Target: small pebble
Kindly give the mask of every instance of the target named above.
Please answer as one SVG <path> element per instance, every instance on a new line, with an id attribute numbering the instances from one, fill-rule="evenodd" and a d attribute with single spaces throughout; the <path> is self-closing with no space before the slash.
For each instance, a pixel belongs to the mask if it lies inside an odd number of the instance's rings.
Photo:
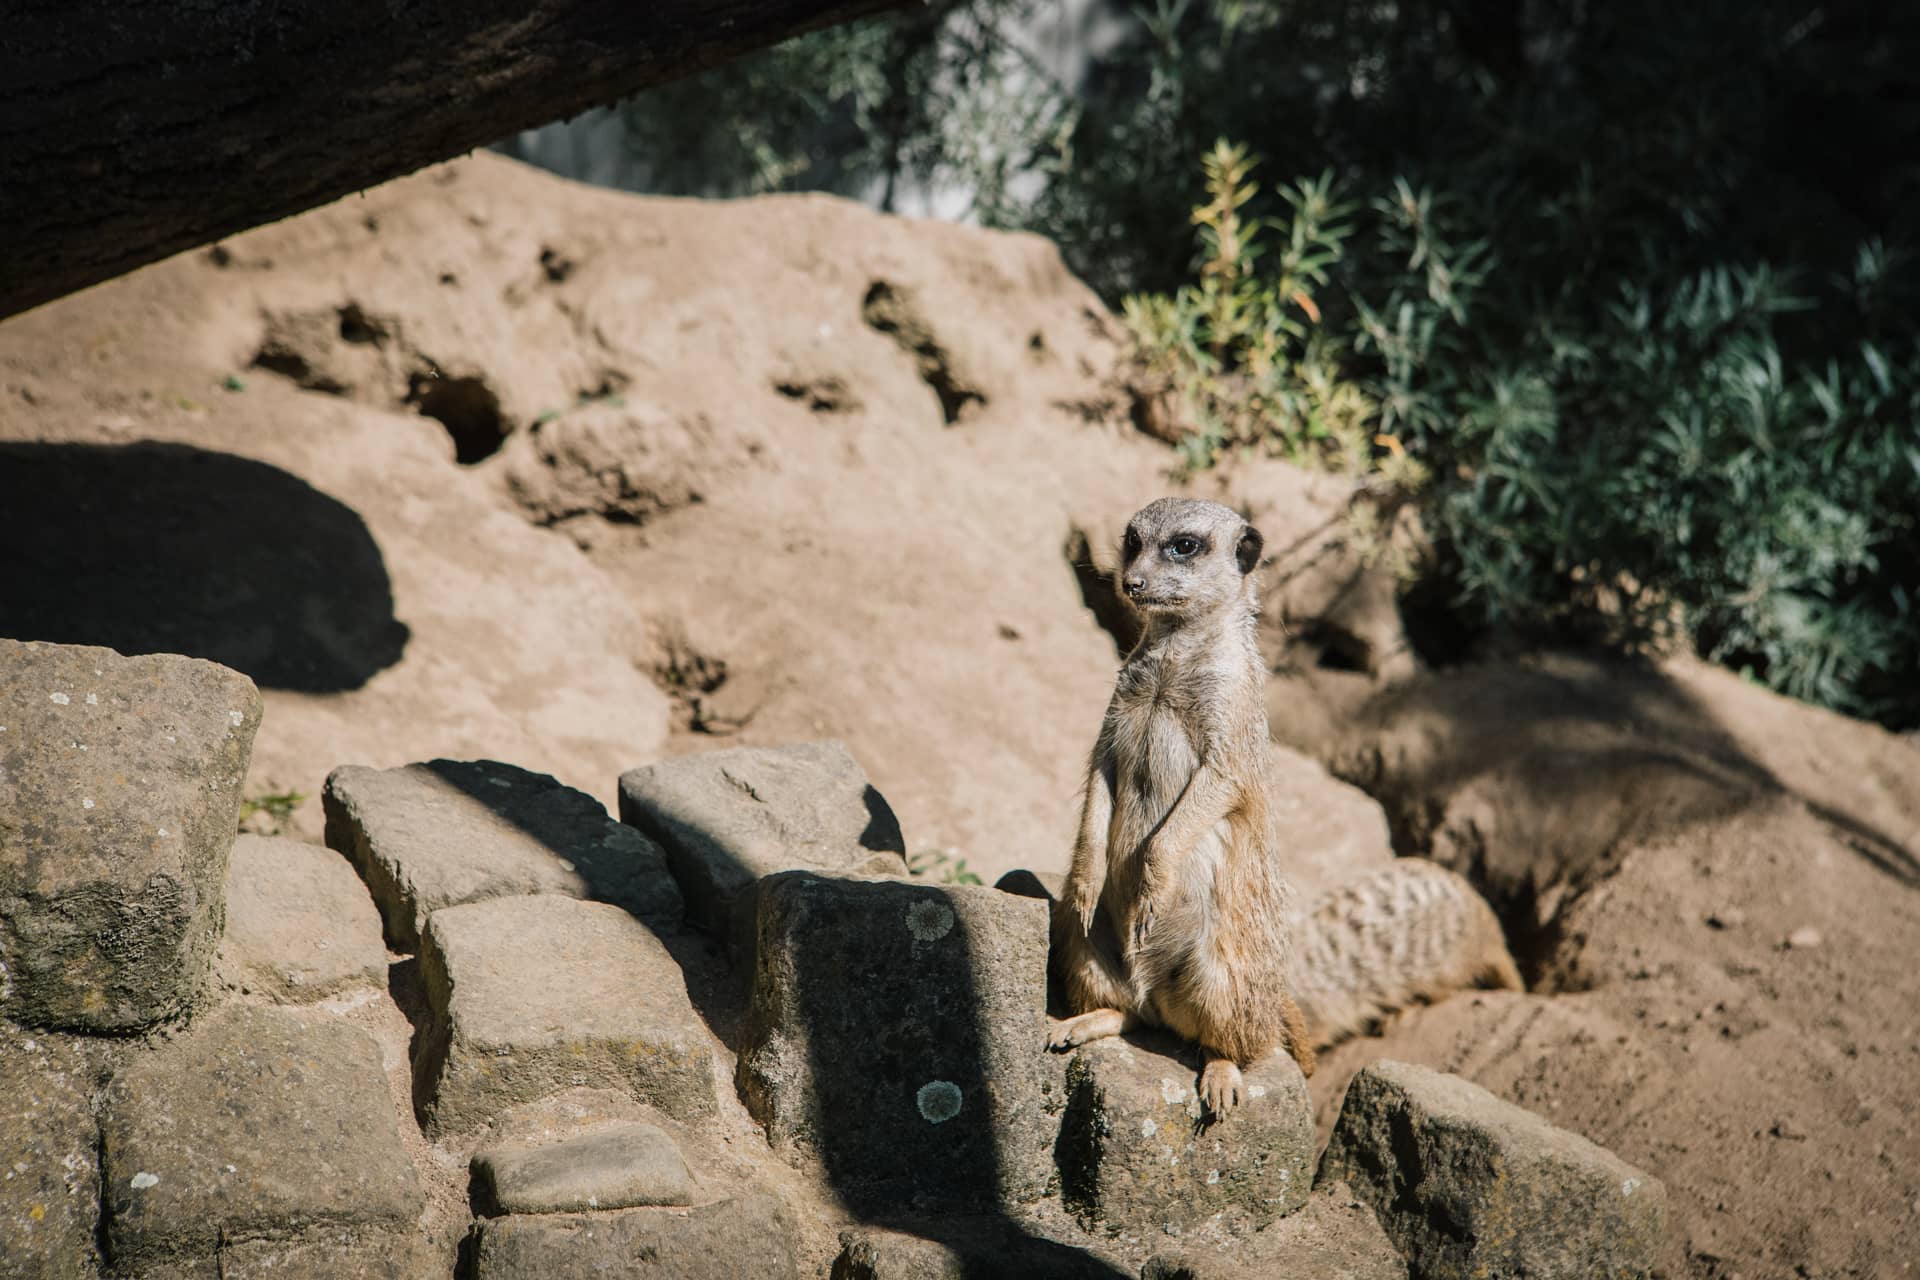
<path id="1" fill-rule="evenodd" d="M 1823 941 L 1821 933 L 1810 925 L 1795 930 L 1787 936 L 1786 945 L 1793 949 L 1810 949 L 1819 947 Z"/>

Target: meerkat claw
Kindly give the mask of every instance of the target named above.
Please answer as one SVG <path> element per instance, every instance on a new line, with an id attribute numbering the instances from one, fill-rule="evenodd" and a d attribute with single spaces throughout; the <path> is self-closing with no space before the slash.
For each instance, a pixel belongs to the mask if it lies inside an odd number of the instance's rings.
<path id="1" fill-rule="evenodd" d="M 1223 1119 L 1242 1103 L 1244 1089 L 1243 1078 L 1238 1067 L 1229 1060 L 1215 1059 L 1206 1064 L 1201 1074 L 1199 1091 L 1210 1115 L 1215 1120 Z"/>

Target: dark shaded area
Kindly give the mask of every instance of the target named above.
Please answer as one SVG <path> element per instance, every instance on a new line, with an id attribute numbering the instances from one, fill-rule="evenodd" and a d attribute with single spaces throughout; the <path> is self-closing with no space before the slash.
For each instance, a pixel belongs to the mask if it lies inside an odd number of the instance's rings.
<path id="1" fill-rule="evenodd" d="M 936 393 L 946 425 L 957 423 L 969 406 L 986 404 L 986 394 L 964 381 L 948 351 L 939 342 L 912 292 L 884 281 L 874 281 L 862 300 L 862 317 L 876 331 L 891 338 L 914 359 L 921 379 Z"/>
<path id="2" fill-rule="evenodd" d="M 534 127 L 807 31 L 887 7 L 889 0 L 712 0 L 636 6 L 605 0 L 539 0 L 532 4 L 428 0 L 397 11 L 375 0 L 275 6 L 270 21 L 240 21 L 224 6 L 93 0 L 58 4 L 34 0 L 11 8 L 0 54 L 0 243 L 0 317 L 182 250 L 325 202 Z"/>
<path id="3" fill-rule="evenodd" d="M 1094 562 L 1090 539 L 1084 530 L 1073 529 L 1063 551 L 1073 574 L 1083 603 L 1093 614 L 1096 621 L 1114 640 L 1117 653 L 1122 657 L 1131 652 L 1142 634 L 1142 627 L 1137 614 L 1121 600 L 1111 574 L 1101 571 Z"/>
<path id="4" fill-rule="evenodd" d="M 1001 1280 L 1012 1276 L 1061 1277 L 1076 1280 L 1132 1280 L 1131 1275 L 1072 1245 L 1047 1238 L 992 1203 L 999 1161 L 990 1127 L 984 1141 L 960 1145 L 940 1167 L 920 1173 L 903 1168 L 907 1181 L 923 1176 L 933 1194 L 899 1197 L 878 1189 L 873 1149 L 845 1127 L 826 1122 L 814 1134 L 814 1144 L 832 1188 L 863 1222 L 943 1245 L 961 1258 L 965 1280 Z M 859 1043 L 875 1062 L 888 1055 L 915 1054 L 938 1061 L 966 1099 L 987 1096 L 978 1047 L 987 1034 L 977 1019 L 980 1002 L 975 981 L 967 979 L 942 989 L 908 992 L 894 1025 L 843 1028 L 836 1049 Z M 685 928 L 672 932 L 650 923 L 681 968 L 693 1007 L 724 1044 L 737 1055 L 743 1045 L 749 986 L 727 959 L 727 940 Z M 819 929 L 789 957 L 797 972 L 795 987 L 812 1006 L 806 1016 L 809 1024 L 832 1027 L 843 1021 L 838 994 L 851 984 L 900 983 L 898 973 L 863 971 L 865 920 L 851 919 Z M 811 1037 L 811 1075 L 824 1089 L 815 1101 L 822 1117 L 864 1118 L 871 1091 L 859 1079 L 866 1066 L 830 1057 L 834 1036 Z M 572 862 L 576 852 L 563 832 L 527 823 L 473 772 L 456 764 L 439 775 Z M 869 785 L 864 798 L 871 820 L 859 839 L 864 847 L 887 850 L 904 847 L 896 819 L 880 793 Z M 929 1004 L 957 1013 L 964 1032 L 937 1045 L 926 1040 Z M 418 980 L 394 966 L 395 997 L 420 1031 L 426 1010 L 399 1000 Z M 719 834 L 688 829 L 674 834 L 725 849 Z M 840 1265 L 833 1274 L 856 1277 L 868 1272 Z"/>
<path id="5" fill-rule="evenodd" d="M 410 633 L 395 616 L 391 584 L 379 547 L 356 512 L 282 469 L 229 454 L 171 444 L 99 445 L 0 443 L 0 536 L 9 550 L 0 559 L 0 637 L 107 646 L 125 654 L 168 652 L 209 659 L 241 671 L 265 687 L 321 694 L 355 689 L 400 659 Z"/>
<path id="6" fill-rule="evenodd" d="M 410 380 L 407 401 L 423 415 L 441 422 L 454 442 L 457 462 L 472 465 L 494 455 L 512 430 L 502 413 L 498 395 L 483 378 L 473 376 L 451 377 L 416 373 Z"/>

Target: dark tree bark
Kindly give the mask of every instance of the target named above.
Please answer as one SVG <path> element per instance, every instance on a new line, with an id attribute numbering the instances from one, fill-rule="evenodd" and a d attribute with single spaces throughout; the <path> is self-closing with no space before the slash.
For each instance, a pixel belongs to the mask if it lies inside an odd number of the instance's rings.
<path id="1" fill-rule="evenodd" d="M 910 0 L 286 0 L 14 0 L 0 25 L 0 316 L 9 315 L 176 252 L 333 199 L 789 37 Z"/>

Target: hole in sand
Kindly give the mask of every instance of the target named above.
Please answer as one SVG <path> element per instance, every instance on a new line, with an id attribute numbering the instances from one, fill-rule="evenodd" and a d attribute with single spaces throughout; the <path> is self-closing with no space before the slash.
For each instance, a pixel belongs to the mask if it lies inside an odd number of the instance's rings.
<path id="1" fill-rule="evenodd" d="M 496 453 L 511 430 L 501 412 L 498 396 L 481 377 L 455 377 L 416 373 L 410 379 L 406 400 L 422 414 L 437 420 L 446 428 L 455 445 L 457 462 L 472 466 Z"/>

